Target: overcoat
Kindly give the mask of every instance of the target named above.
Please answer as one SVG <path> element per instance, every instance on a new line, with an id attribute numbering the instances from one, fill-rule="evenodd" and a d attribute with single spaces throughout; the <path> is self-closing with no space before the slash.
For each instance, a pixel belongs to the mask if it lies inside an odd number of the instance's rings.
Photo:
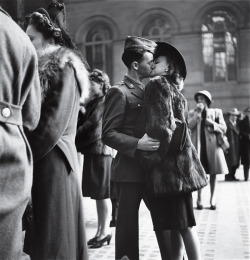
<path id="1" fill-rule="evenodd" d="M 237 121 L 234 125 L 230 119 L 227 123 L 227 130 L 226 135 L 228 139 L 230 146 L 228 150 L 227 150 L 225 154 L 227 163 L 228 166 L 237 167 L 239 166 L 240 162 L 240 133 L 238 123 Z"/>
<path id="2" fill-rule="evenodd" d="M 241 120 L 239 126 L 240 126 L 241 144 L 241 164 L 246 165 L 250 165 L 250 118 L 247 116 L 246 115 L 242 121 Z"/>
<path id="3" fill-rule="evenodd" d="M 63 47 L 51 46 L 45 52 L 39 59 L 39 72 L 42 89 L 42 100 L 41 117 L 38 126 L 34 132 L 28 136 L 34 156 L 34 180 L 32 192 L 32 196 L 34 213 L 34 235 L 33 244 L 31 247 L 31 255 L 32 259 L 70 259 L 79 260 L 88 259 L 88 254 L 87 250 L 80 182 L 80 171 L 75 144 L 75 139 L 80 96 L 79 90 L 89 86 L 87 80 L 84 86 L 79 87 L 80 80 L 76 78 L 82 74 L 78 71 L 80 68 L 84 78 L 88 79 L 87 72 L 79 58 L 70 50 Z"/>
<path id="4" fill-rule="evenodd" d="M 216 132 L 221 131 L 225 134 L 227 127 L 223 115 L 222 110 L 217 108 L 207 108 L 207 118 L 213 120 L 213 126 L 211 127 L 206 126 L 205 131 L 206 149 L 208 160 L 208 164 L 209 170 L 208 174 L 228 174 L 228 169 L 224 153 L 221 147 L 217 143 Z M 191 110 L 189 113 L 189 126 L 191 130 L 191 138 L 194 145 L 197 151 L 198 155 L 200 155 L 200 138 L 201 118 L 200 114 L 197 113 L 196 110 Z"/>
<path id="5" fill-rule="evenodd" d="M 130 81 L 130 78 L 125 75 L 124 79 L 120 84 L 116 85 L 109 89 L 106 95 L 103 119 L 103 127 L 102 134 L 103 142 L 117 151 L 117 154 L 112 164 L 112 177 L 114 174 L 116 182 L 144 182 L 144 173 L 138 162 L 134 158 L 139 138 L 135 136 L 135 128 L 139 118 L 142 113 L 144 104 L 144 91 Z"/>
<path id="6" fill-rule="evenodd" d="M 24 130 L 31 131 L 37 126 L 40 117 L 41 97 L 40 85 L 37 67 L 37 59 L 36 52 L 28 37 L 3 9 L 0 8 L 0 35 L 1 39 L 0 50 L 0 148 L 0 248 L 0 259 L 20 259 L 22 248 L 22 216 L 30 196 L 32 181 L 32 157 L 30 148 Z"/>
<path id="7" fill-rule="evenodd" d="M 109 155 L 113 156 L 114 152 L 112 148 L 109 147 L 102 142 L 102 120 L 104 105 L 105 96 L 102 96 L 89 101 L 86 107 L 86 114 L 79 112 L 77 132 L 76 137 L 76 142 L 75 140 L 77 151 L 83 154 L 90 154 Z"/>

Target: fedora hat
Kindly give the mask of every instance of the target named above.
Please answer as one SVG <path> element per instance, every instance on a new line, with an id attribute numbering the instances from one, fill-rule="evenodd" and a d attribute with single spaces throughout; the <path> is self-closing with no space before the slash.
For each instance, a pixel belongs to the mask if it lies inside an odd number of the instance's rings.
<path id="1" fill-rule="evenodd" d="M 206 100 L 209 101 L 209 105 L 213 102 L 211 93 L 206 90 L 200 90 L 202 91 L 197 91 L 199 92 L 195 93 L 194 98 L 197 103 L 197 99 L 198 95 L 202 95 L 206 97 L 204 98 L 208 99 Z"/>
<path id="2" fill-rule="evenodd" d="M 243 111 L 246 112 L 250 112 L 250 107 L 248 107 Z"/>
<path id="3" fill-rule="evenodd" d="M 157 45 L 154 57 L 156 58 L 160 56 L 164 56 L 168 57 L 176 62 L 178 68 L 181 76 L 185 79 L 187 74 L 187 71 L 185 61 L 182 55 L 174 46 L 169 43 L 165 42 L 156 42 Z"/>
<path id="4" fill-rule="evenodd" d="M 240 113 L 237 108 L 231 108 L 228 113 L 230 115 L 234 115 L 239 116 L 240 114 Z"/>
<path id="5" fill-rule="evenodd" d="M 144 51 L 148 51 L 152 53 L 154 53 L 155 52 L 156 44 L 154 41 L 147 39 L 135 36 L 127 36 L 125 41 L 124 50 L 125 51 L 129 50 L 133 50 L 135 51 L 141 49 L 146 50 Z"/>

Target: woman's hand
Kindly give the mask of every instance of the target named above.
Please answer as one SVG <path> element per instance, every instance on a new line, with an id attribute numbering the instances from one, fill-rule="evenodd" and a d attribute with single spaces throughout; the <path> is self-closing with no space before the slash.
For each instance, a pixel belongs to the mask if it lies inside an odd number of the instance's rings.
<path id="1" fill-rule="evenodd" d="M 197 105 L 196 109 L 197 113 L 201 113 L 202 112 L 204 108 L 204 104 L 202 103 L 197 103 Z"/>
<path id="2" fill-rule="evenodd" d="M 137 149 L 145 151 L 154 151 L 158 150 L 160 146 L 160 142 L 156 139 L 154 139 L 150 137 L 145 133 L 143 137 L 138 141 Z"/>

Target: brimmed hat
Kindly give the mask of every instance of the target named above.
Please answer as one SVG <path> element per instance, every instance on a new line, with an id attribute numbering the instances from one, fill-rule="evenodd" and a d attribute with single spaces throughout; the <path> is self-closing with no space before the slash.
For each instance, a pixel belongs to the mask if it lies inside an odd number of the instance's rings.
<path id="1" fill-rule="evenodd" d="M 250 107 L 248 107 L 243 111 L 246 112 L 250 112 Z"/>
<path id="2" fill-rule="evenodd" d="M 172 45 L 166 42 L 156 42 L 157 45 L 154 57 L 156 58 L 163 55 L 168 57 L 174 61 L 175 61 L 179 70 L 181 76 L 185 79 L 187 74 L 187 71 L 185 61 L 181 53 Z"/>
<path id="3" fill-rule="evenodd" d="M 206 97 L 206 99 L 210 102 L 209 105 L 213 102 L 212 97 L 212 95 L 206 90 L 201 90 L 203 91 L 199 91 L 194 95 L 194 99 L 195 99 L 197 103 L 197 99 L 198 95 L 202 95 Z"/>
<path id="4" fill-rule="evenodd" d="M 154 41 L 139 37 L 135 36 L 127 36 L 125 41 L 124 50 L 124 51 L 131 50 L 137 50 L 142 49 L 149 52 L 153 53 L 155 52 L 156 44 Z"/>
<path id="5" fill-rule="evenodd" d="M 231 108 L 228 113 L 230 115 L 234 115 L 239 116 L 240 114 L 240 113 L 237 108 Z"/>

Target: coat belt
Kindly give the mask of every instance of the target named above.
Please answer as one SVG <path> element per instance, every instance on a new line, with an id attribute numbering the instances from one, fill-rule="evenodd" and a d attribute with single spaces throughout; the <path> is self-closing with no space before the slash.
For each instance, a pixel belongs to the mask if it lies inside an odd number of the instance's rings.
<path id="1" fill-rule="evenodd" d="M 14 105 L 6 102 L 0 101 L 0 122 L 17 125 L 23 125 L 22 118 L 22 107 L 20 106 Z"/>

